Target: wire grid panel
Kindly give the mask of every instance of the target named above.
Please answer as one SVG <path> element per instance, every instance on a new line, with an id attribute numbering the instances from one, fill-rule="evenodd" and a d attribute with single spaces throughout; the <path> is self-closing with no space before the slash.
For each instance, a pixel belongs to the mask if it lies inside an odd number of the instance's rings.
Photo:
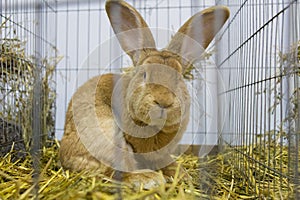
<path id="1" fill-rule="evenodd" d="M 2 139 L 10 147 L 12 141 L 23 143 L 29 143 L 35 135 L 39 141 L 40 137 L 54 135 L 54 116 L 55 108 L 54 104 L 55 92 L 55 85 L 52 78 L 55 74 L 54 68 L 56 61 L 56 39 L 55 12 L 46 2 L 17 0 L 12 0 L 8 1 L 1 1 L 0 6 L 0 43 L 1 47 L 0 74 L 1 99 L 0 108 L 1 125 L 0 126 Z M 17 132 L 19 136 L 13 135 Z"/>
<path id="2" fill-rule="evenodd" d="M 59 139 L 63 136 L 64 118 L 68 103 L 74 92 L 78 87 L 92 77 L 109 72 L 120 73 L 124 67 L 128 67 L 132 65 L 131 61 L 121 48 L 113 32 L 105 10 L 105 1 L 98 1 L 90 0 L 88 1 L 59 1 L 57 5 L 57 16 L 58 20 L 57 29 L 57 45 L 63 58 L 57 67 L 57 93 L 56 134 Z M 151 29 L 157 45 L 159 49 L 164 48 L 168 43 L 173 35 L 186 20 L 196 13 L 214 4 L 210 1 L 201 1 L 197 2 L 193 1 L 171 0 L 154 0 L 140 1 L 130 0 L 125 2 L 127 2 L 134 6 L 141 14 Z M 201 73 L 201 66 L 198 70 L 199 75 L 198 80 L 187 82 L 190 86 L 193 101 L 191 121 L 188 129 L 181 143 L 190 144 L 208 144 L 213 145 L 217 144 L 217 130 L 208 131 L 213 125 L 212 120 L 205 120 L 208 107 L 208 102 L 212 102 L 212 99 L 206 99 L 205 91 L 203 89 L 203 80 L 207 80 L 206 75 Z M 209 105 L 211 110 L 214 105 Z M 212 45 L 209 49 L 214 49 Z"/>
<path id="3" fill-rule="evenodd" d="M 233 1 L 219 1 L 218 4 L 227 4 L 231 11 L 231 19 L 218 46 L 219 54 L 217 54 L 218 66 L 224 85 L 219 92 L 220 109 L 219 128 L 222 132 L 223 142 L 233 148 L 236 153 L 232 161 L 248 179 L 248 184 L 259 189 L 255 192 L 259 195 L 263 194 L 262 188 L 267 188 L 267 192 L 278 191 L 275 187 L 275 176 L 279 178 L 281 183 L 287 181 L 289 185 L 293 185 L 299 189 L 299 110 L 299 56 L 299 42 L 300 38 L 299 21 L 300 5 L 298 1 L 244 1 L 240 3 Z M 299 190 L 295 189 L 289 196 L 299 198 Z M 260 178 L 261 171 L 266 173 Z M 288 188 L 280 188 L 284 190 Z"/>

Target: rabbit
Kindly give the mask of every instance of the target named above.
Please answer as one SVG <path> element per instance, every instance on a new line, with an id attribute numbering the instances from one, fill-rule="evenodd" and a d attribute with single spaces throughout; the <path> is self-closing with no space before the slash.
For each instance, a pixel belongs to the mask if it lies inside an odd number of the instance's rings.
<path id="1" fill-rule="evenodd" d="M 116 172 L 121 172 L 123 179 L 138 185 L 142 183 L 151 187 L 165 181 L 165 177 L 171 177 L 175 175 L 178 166 L 171 156 L 175 150 L 188 125 L 191 99 L 186 85 L 183 79 L 183 75 L 188 67 L 200 58 L 205 49 L 229 17 L 229 11 L 227 7 L 221 6 L 210 7 L 192 16 L 178 31 L 172 38 L 167 47 L 157 51 L 154 39 L 148 26 L 136 9 L 124 1 L 120 0 L 108 0 L 105 5 L 109 20 L 122 48 L 130 57 L 134 67 L 129 72 L 121 74 L 105 74 L 97 76 L 89 80 L 78 89 L 73 96 L 68 106 L 63 136 L 61 142 L 59 155 L 62 167 L 73 171 L 96 170 L 102 174 L 110 176 Z M 180 174 L 185 172 L 180 168 Z"/>

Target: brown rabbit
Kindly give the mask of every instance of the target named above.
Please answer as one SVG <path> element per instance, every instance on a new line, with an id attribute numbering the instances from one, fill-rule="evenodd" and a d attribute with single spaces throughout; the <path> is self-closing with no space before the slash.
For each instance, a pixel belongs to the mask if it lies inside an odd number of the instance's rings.
<path id="1" fill-rule="evenodd" d="M 160 51 L 156 49 L 154 40 L 150 30 L 141 16 L 132 6 L 121 0 L 112 0 L 106 2 L 106 10 L 113 29 L 123 49 L 131 58 L 135 69 L 125 74 L 106 74 L 92 78 L 78 89 L 72 98 L 66 115 L 65 132 L 61 142 L 60 155 L 61 163 L 64 168 L 77 171 L 84 170 L 99 170 L 102 174 L 110 175 L 114 170 L 125 172 L 123 177 L 134 181 L 148 183 L 159 180 L 159 174 L 153 170 L 161 170 L 165 176 L 173 176 L 175 172 L 173 159 L 170 157 L 186 129 L 189 120 L 190 98 L 187 88 L 183 80 L 183 75 L 188 67 L 198 59 L 230 15 L 228 9 L 222 6 L 217 6 L 206 9 L 196 14 L 185 23 L 174 36 L 168 46 Z M 146 172 L 142 169 L 150 169 Z"/>

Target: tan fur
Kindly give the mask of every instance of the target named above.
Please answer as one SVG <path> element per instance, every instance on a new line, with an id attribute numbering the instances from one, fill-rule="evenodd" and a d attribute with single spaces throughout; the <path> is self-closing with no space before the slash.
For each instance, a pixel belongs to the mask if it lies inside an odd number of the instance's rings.
<path id="1" fill-rule="evenodd" d="M 65 125 L 65 132 L 61 142 L 60 155 L 61 163 L 64 168 L 76 171 L 86 170 L 97 170 L 101 173 L 110 175 L 115 169 L 128 172 L 124 177 L 133 176 L 137 178 L 141 169 L 163 170 L 164 174 L 168 176 L 174 175 L 175 169 L 162 164 L 167 163 L 172 167 L 176 166 L 170 156 L 176 147 L 186 129 L 189 119 L 190 97 L 182 76 L 186 67 L 186 62 L 192 62 L 196 59 L 195 55 L 201 56 L 203 48 L 189 49 L 191 53 L 187 54 L 186 46 L 192 40 L 188 40 L 180 34 L 189 34 L 193 41 L 201 42 L 200 46 L 206 47 L 221 27 L 217 26 L 217 30 L 205 30 L 200 33 L 200 39 L 193 30 L 199 20 L 204 24 L 210 23 L 215 24 L 218 17 L 224 23 L 228 17 L 228 8 L 220 7 L 210 8 L 197 14 L 188 20 L 174 37 L 167 48 L 161 51 L 156 50 L 154 40 L 146 23 L 135 9 L 126 3 L 121 1 L 107 1 L 106 7 L 109 18 L 122 47 L 131 57 L 136 68 L 128 73 L 120 75 L 114 74 L 106 74 L 92 78 L 77 90 L 68 106 Z M 153 171 L 149 171 L 146 179 L 160 179 L 159 174 Z M 212 14 L 218 9 L 217 15 Z M 193 55 L 182 57 L 182 53 L 186 55 Z"/>

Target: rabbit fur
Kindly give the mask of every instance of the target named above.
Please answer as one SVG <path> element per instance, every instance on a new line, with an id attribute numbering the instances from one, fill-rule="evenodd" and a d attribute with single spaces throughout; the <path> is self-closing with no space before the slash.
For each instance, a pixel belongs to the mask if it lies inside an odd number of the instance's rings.
<path id="1" fill-rule="evenodd" d="M 73 171 L 90 170 L 97 170 L 101 173 L 111 175 L 115 170 L 125 172 L 126 176 L 144 173 L 143 169 L 149 169 L 150 177 L 157 176 L 153 170 L 161 170 L 165 176 L 174 176 L 176 164 L 171 156 L 187 127 L 189 119 L 190 97 L 182 75 L 187 67 L 197 60 L 226 21 L 229 15 L 229 10 L 222 6 L 217 6 L 206 9 L 192 16 L 178 31 L 172 38 L 168 46 L 160 51 L 156 49 L 154 39 L 146 23 L 136 9 L 124 1 L 120 0 L 111 0 L 106 2 L 106 10 L 113 29 L 123 50 L 131 57 L 135 69 L 125 74 L 106 74 L 97 76 L 89 80 L 75 92 L 68 106 L 63 136 L 59 153 L 62 166 Z"/>

